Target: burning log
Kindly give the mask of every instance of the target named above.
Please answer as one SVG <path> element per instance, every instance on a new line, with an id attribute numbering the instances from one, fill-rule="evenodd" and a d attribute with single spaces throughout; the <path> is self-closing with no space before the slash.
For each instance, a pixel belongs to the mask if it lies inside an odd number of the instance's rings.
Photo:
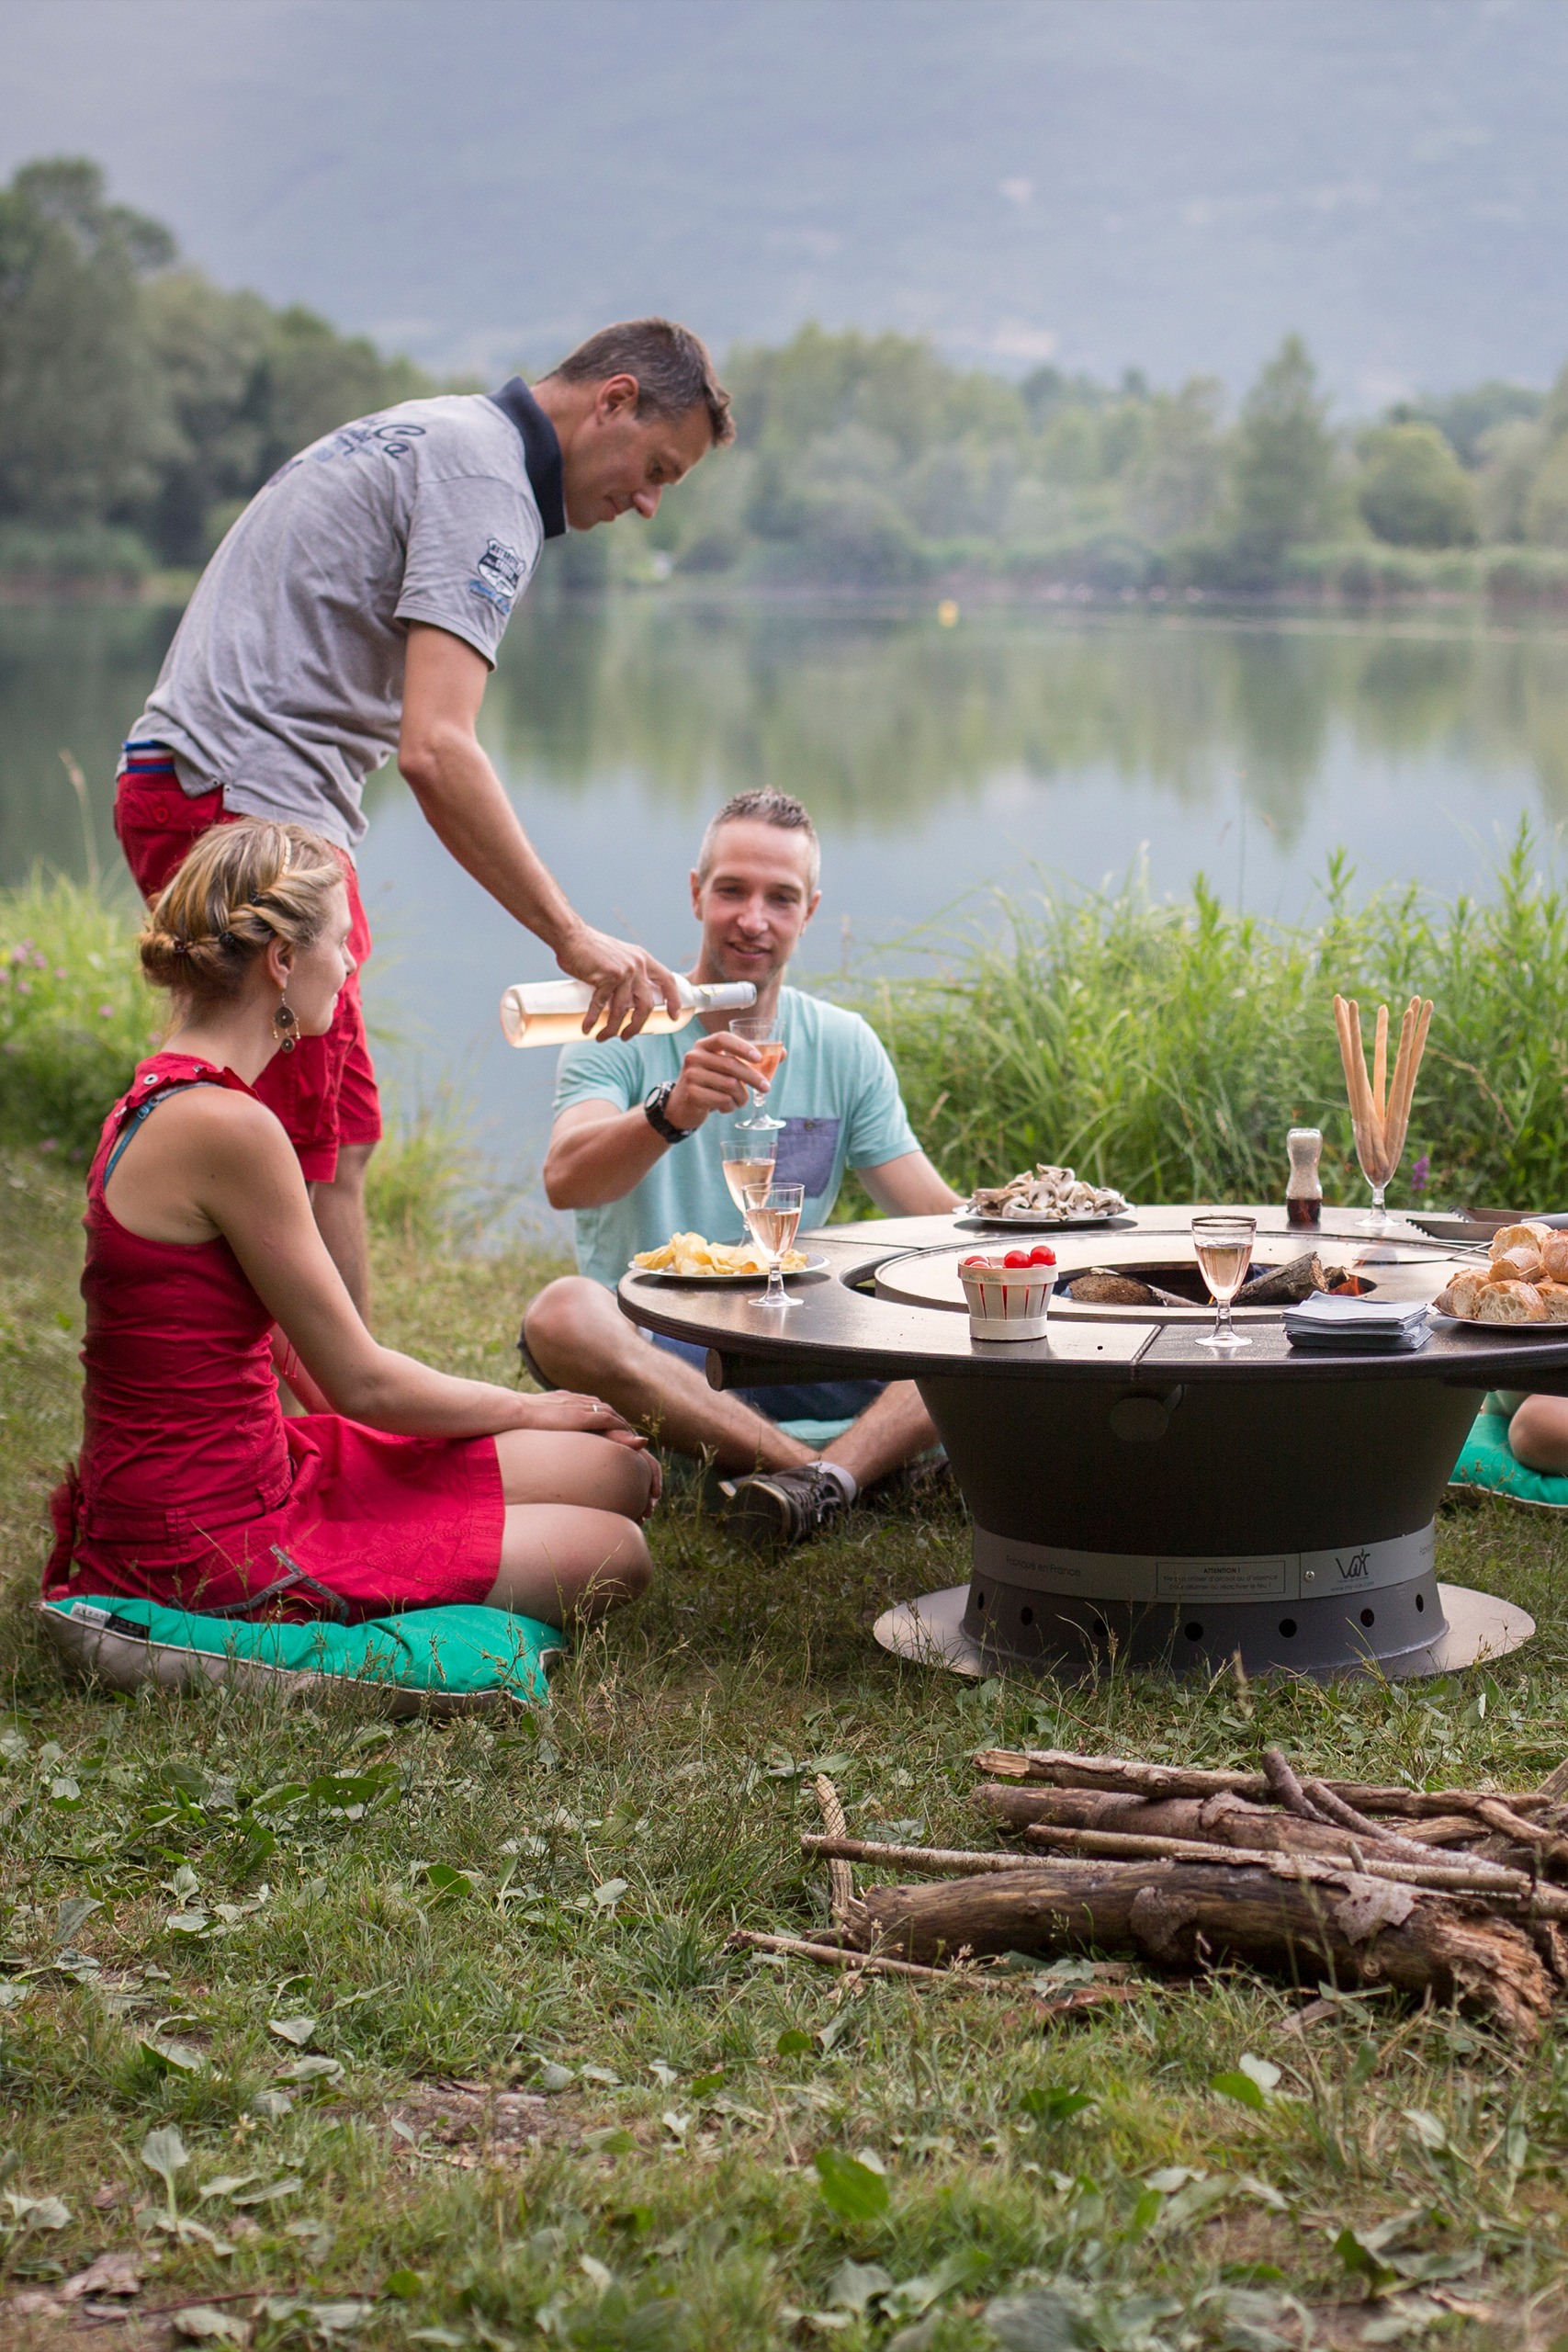
<path id="1" fill-rule="evenodd" d="M 1461 1896 L 1425 1891 L 1351 1870 L 1306 1879 L 1258 1865 L 1163 1860 L 1122 1862 L 1085 1860 L 870 1891 L 851 1907 L 844 1927 L 851 1942 L 928 1965 L 1014 1951 L 1051 1958 L 1086 1951 L 1133 1956 L 1164 1968 L 1193 1969 L 1233 1959 L 1299 1980 L 1326 1974 L 1339 1985 L 1388 1984 L 1416 1996 L 1429 1996 L 1495 2019 L 1522 2042 L 1533 2042 L 1551 2011 L 1553 1982 L 1528 1932 Z"/>
<path id="2" fill-rule="evenodd" d="M 1299 1303 L 1316 1293 L 1327 1291 L 1331 1285 L 1318 1256 L 1314 1252 L 1303 1255 L 1280 1267 L 1271 1268 L 1248 1279 L 1235 1295 L 1234 1306 L 1281 1306 Z"/>

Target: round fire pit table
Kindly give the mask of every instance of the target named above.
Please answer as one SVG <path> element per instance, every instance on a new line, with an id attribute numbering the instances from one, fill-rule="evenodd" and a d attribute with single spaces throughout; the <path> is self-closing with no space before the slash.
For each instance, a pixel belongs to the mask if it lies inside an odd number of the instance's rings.
<path id="1" fill-rule="evenodd" d="M 1483 1394 L 1495 1386 L 1568 1394 L 1568 1326 L 1443 1328 L 1412 1355 L 1292 1349 L 1278 1308 L 1237 1306 L 1236 1326 L 1251 1344 L 1227 1358 L 1199 1344 L 1211 1321 L 1184 1208 L 1139 1209 L 1109 1227 L 1006 1236 L 947 1216 L 829 1227 L 807 1238 L 828 1268 L 791 1283 L 795 1307 L 764 1312 L 754 1290 L 626 1275 L 618 1291 L 623 1312 L 651 1330 L 705 1345 L 715 1388 L 847 1377 L 914 1380 L 941 1437 L 974 1523 L 971 1582 L 886 1611 L 874 1629 L 884 1646 L 973 1674 L 998 1670 L 1081 1671 L 1111 1658 L 1210 1674 L 1239 1654 L 1245 1671 L 1413 1676 L 1447 1670 L 1515 1649 L 1535 1630 L 1526 1613 L 1489 1596 L 1437 1583 L 1434 1514 Z M 1325 1211 L 1320 1233 L 1288 1231 L 1281 1209 L 1258 1208 L 1254 1274 L 1314 1249 L 1325 1265 L 1351 1269 L 1378 1298 L 1432 1299 L 1462 1259 L 1396 1219 L 1375 1245 L 1355 1231 L 1354 1213 Z M 962 1255 L 1045 1238 L 1062 1269 L 1046 1339 L 1019 1342 L 972 1340 L 956 1268 Z M 1077 1304 L 1059 1287 L 1090 1268 L 1134 1275 L 1184 1303 L 1134 1306 Z"/>

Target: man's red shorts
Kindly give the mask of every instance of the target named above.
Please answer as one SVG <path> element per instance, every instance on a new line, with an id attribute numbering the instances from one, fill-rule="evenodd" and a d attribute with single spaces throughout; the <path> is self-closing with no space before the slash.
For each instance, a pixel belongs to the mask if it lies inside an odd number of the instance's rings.
<path id="1" fill-rule="evenodd" d="M 278 1116 L 294 1145 L 307 1181 L 333 1181 L 340 1147 L 374 1144 L 383 1135 L 379 1101 L 367 1040 L 357 973 L 341 991 L 332 1028 L 323 1037 L 300 1037 L 293 1054 L 277 1053 L 256 1082 L 254 1091 Z M 220 790 L 191 798 L 181 788 L 172 759 L 159 764 L 142 755 L 118 778 L 115 828 L 137 886 L 149 902 L 158 895 L 199 837 L 212 826 L 239 820 L 224 810 Z M 373 944 L 352 862 L 342 851 L 352 919 L 347 952 L 361 967 Z"/>

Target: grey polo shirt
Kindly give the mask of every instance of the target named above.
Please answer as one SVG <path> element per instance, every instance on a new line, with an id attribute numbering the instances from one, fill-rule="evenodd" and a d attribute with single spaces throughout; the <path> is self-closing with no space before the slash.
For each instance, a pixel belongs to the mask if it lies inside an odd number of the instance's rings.
<path id="1" fill-rule="evenodd" d="M 130 741 L 167 746 L 187 795 L 222 789 L 225 808 L 306 824 L 348 850 L 364 836 L 363 780 L 396 750 L 401 712 L 407 623 L 430 622 L 466 641 L 491 665 L 513 604 L 528 584 L 545 540 L 565 531 L 560 452 L 554 428 L 519 378 L 495 396 L 458 395 L 406 402 L 330 433 L 283 467 L 246 507 L 206 567 Z"/>

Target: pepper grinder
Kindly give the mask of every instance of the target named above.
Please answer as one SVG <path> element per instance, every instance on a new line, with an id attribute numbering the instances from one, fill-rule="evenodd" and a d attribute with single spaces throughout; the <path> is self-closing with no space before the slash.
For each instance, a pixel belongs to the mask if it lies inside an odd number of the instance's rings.
<path id="1" fill-rule="evenodd" d="M 1321 1130 L 1296 1126 L 1289 1131 L 1286 1140 L 1292 1167 L 1284 1196 L 1289 1227 L 1314 1229 L 1320 1226 L 1323 1201 L 1319 1167 L 1323 1140 Z"/>

